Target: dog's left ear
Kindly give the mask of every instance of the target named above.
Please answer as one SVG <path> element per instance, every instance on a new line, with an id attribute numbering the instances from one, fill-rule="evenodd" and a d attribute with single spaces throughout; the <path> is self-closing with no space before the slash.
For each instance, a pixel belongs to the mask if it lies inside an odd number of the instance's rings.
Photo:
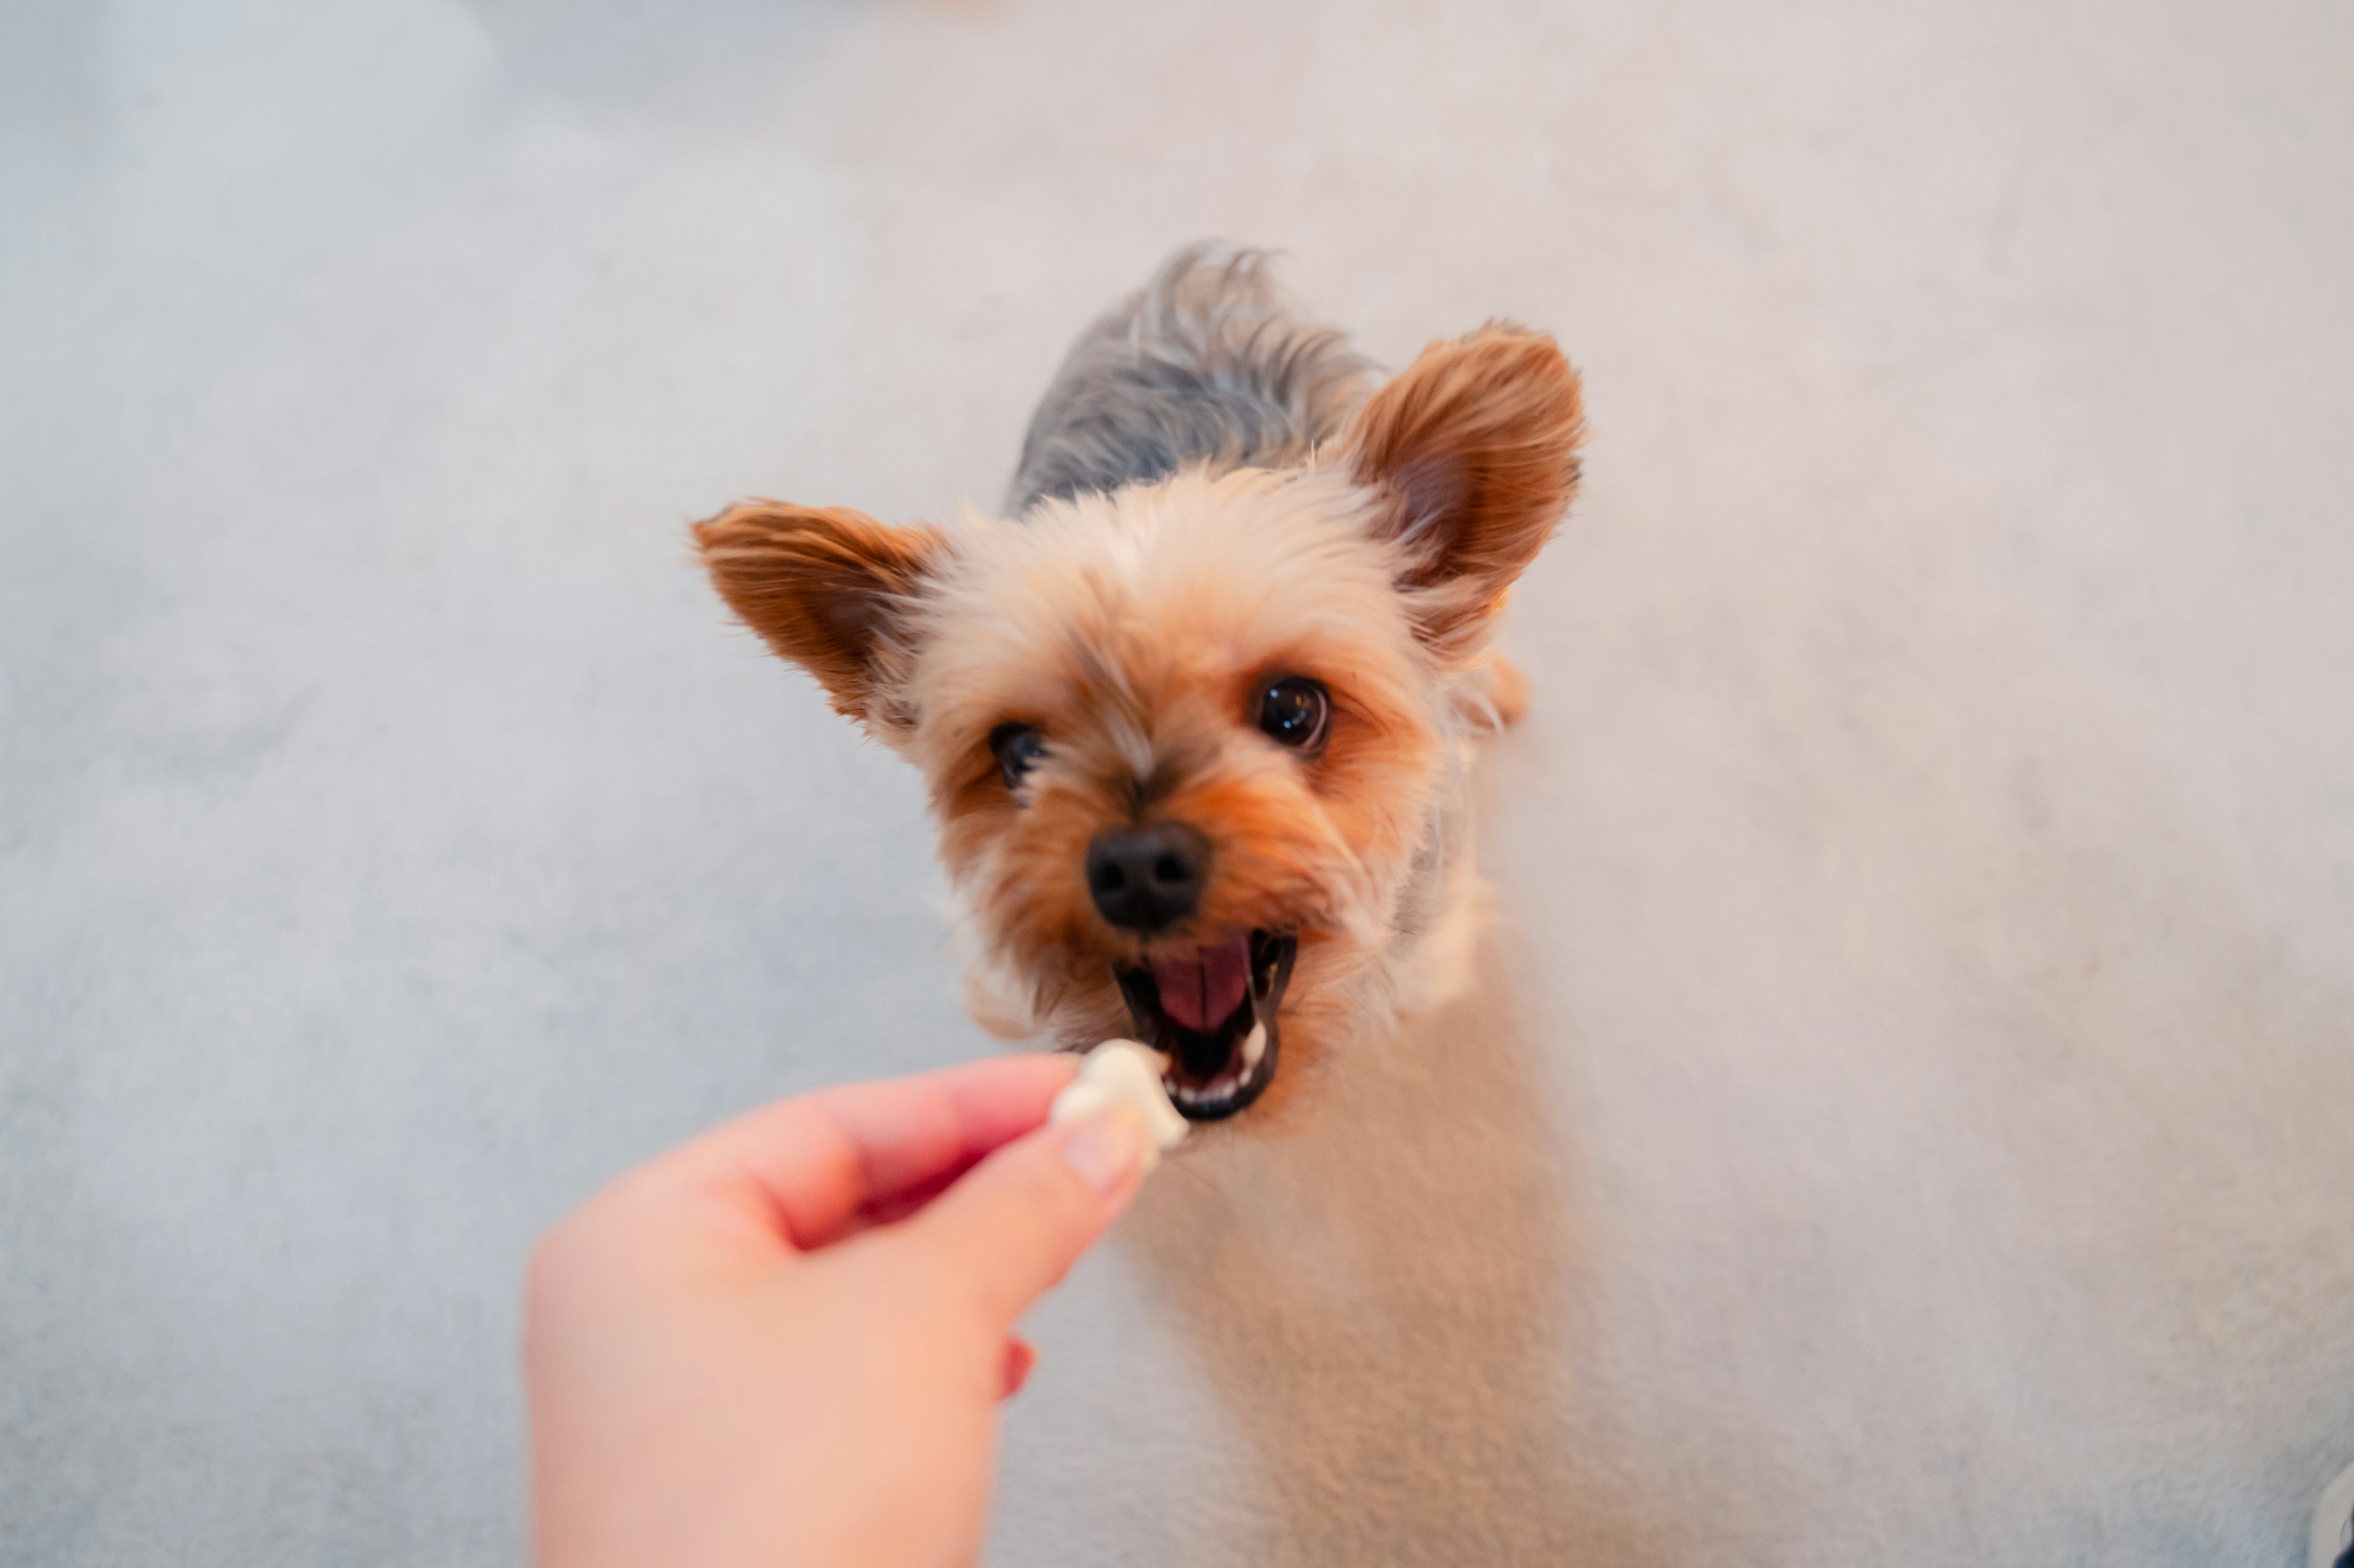
<path id="1" fill-rule="evenodd" d="M 1410 591 L 1426 641 L 1453 657 L 1474 652 L 1515 582 L 1559 524 L 1577 490 L 1583 417 L 1578 376 L 1550 336 L 1500 323 L 1467 337 L 1431 344 L 1408 368 L 1372 396 L 1342 439 L 1340 457 L 1355 480 L 1382 496 L 1374 530 L 1402 548 L 1401 586 Z"/>

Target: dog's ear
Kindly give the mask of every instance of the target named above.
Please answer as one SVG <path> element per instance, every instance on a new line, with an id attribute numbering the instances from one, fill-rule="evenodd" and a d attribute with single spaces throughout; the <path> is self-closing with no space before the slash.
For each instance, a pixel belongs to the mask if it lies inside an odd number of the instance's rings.
<path id="1" fill-rule="evenodd" d="M 947 546 L 940 533 L 928 527 L 888 527 L 849 509 L 816 509 L 756 500 L 737 505 L 694 526 L 701 557 L 724 600 L 779 654 L 808 670 L 824 686 L 836 710 L 886 736 L 908 722 L 888 697 L 910 652 L 908 625 L 926 572 L 938 562 Z"/>
<path id="2" fill-rule="evenodd" d="M 1383 497 L 1373 529 L 1402 549 L 1401 584 L 1414 599 L 1424 637 L 1441 651 L 1458 656 L 1474 649 L 1516 580 L 1558 525 L 1577 489 L 1583 422 L 1579 378 L 1550 336 L 1493 323 L 1466 338 L 1430 344 L 1410 366 L 1371 397 L 1343 438 L 1341 455 L 1354 479 Z"/>

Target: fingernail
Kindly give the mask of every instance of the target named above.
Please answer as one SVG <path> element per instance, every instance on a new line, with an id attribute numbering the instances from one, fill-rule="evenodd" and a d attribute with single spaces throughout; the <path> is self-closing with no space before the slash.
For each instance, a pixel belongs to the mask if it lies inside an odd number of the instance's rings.
<path id="1" fill-rule="evenodd" d="M 1077 1173 L 1099 1192 L 1109 1193 L 1129 1179 L 1139 1168 L 1150 1145 L 1150 1133 L 1141 1118 L 1131 1107 L 1115 1104 L 1070 1124 L 1061 1145 L 1064 1157 Z"/>

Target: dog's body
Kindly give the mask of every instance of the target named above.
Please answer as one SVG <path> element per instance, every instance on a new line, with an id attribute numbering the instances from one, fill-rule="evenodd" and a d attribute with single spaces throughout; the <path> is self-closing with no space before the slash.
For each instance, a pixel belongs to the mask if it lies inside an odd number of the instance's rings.
<path id="1" fill-rule="evenodd" d="M 1017 517 L 1041 502 L 1160 482 L 1187 467 L 1292 469 L 1306 465 L 1319 446 L 1337 434 L 1371 392 L 1373 366 L 1349 347 L 1342 334 L 1299 320 L 1268 278 L 1263 256 L 1246 251 L 1227 258 L 1199 245 L 1173 256 L 1144 290 L 1098 318 L 1075 343 L 1033 418 L 1007 506 Z"/>
<path id="2" fill-rule="evenodd" d="M 1384 387 L 1340 334 L 1300 320 L 1267 281 L 1260 257 L 1193 249 L 1080 337 L 1032 421 L 1005 520 L 967 513 L 950 528 L 885 528 L 854 513 L 748 503 L 697 526 L 697 537 L 720 592 L 778 652 L 816 673 L 839 708 L 925 769 L 943 832 L 942 856 L 977 940 L 967 1000 L 983 1025 L 1013 1038 L 1049 1032 L 1073 1046 L 1130 1032 L 1163 1054 L 1179 1108 L 1205 1120 L 1247 1107 L 1274 1081 L 1278 1046 L 1324 1048 L 1447 995 L 1464 971 L 1475 900 L 1462 778 L 1472 735 L 1517 715 L 1518 679 L 1488 648 L 1510 587 L 1559 522 L 1575 491 L 1581 414 L 1576 377 L 1548 338 L 1496 326 L 1430 350 Z"/>

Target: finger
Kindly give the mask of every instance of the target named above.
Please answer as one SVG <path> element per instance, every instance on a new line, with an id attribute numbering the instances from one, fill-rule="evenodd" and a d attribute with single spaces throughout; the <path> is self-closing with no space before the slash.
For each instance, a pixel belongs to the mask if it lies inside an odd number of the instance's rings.
<path id="1" fill-rule="evenodd" d="M 925 1251 L 930 1263 L 970 1287 L 991 1323 L 1006 1329 L 1096 1241 L 1136 1191 L 1150 1135 L 1139 1115 L 1126 1107 L 1111 1107 L 1071 1123 L 1042 1129 L 1008 1145 L 984 1160 L 931 1204 L 887 1234 L 895 1244 Z"/>
<path id="2" fill-rule="evenodd" d="M 1034 1347 L 1019 1336 L 1012 1336 L 1006 1340 L 1001 1400 L 1010 1399 L 1021 1392 L 1037 1361 L 1037 1355 Z"/>
<path id="3" fill-rule="evenodd" d="M 702 1184 L 756 1207 L 790 1245 L 808 1250 L 838 1239 L 874 1217 L 928 1196 L 997 1148 L 1041 1125 L 1054 1097 L 1076 1070 L 1074 1057 L 1030 1054 L 996 1057 L 927 1074 L 822 1090 L 776 1103 L 716 1128 L 657 1162 L 656 1171 L 666 1179 Z"/>

